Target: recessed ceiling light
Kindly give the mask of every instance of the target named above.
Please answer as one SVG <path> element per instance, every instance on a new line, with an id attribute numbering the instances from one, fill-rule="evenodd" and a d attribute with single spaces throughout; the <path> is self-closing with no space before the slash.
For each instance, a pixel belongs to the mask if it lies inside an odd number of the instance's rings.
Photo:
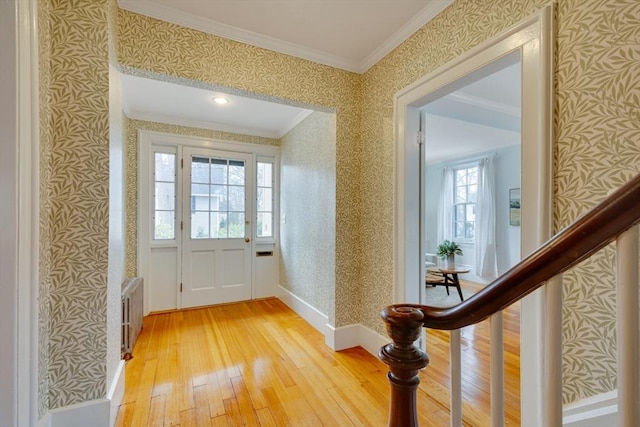
<path id="1" fill-rule="evenodd" d="M 220 105 L 223 105 L 228 103 L 228 101 L 226 98 L 219 96 L 217 96 L 212 98 L 214 102 Z"/>

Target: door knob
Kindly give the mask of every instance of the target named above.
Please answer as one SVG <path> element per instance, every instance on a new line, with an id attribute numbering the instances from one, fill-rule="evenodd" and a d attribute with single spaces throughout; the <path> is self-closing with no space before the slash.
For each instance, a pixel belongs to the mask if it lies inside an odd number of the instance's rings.
<path id="1" fill-rule="evenodd" d="M 246 243 L 249 243 L 250 242 L 250 238 L 247 237 L 244 239 Z"/>

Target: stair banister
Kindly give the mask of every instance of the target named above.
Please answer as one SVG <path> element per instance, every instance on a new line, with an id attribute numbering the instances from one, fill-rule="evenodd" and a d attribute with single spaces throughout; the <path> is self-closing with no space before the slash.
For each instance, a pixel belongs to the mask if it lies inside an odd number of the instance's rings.
<path id="1" fill-rule="evenodd" d="M 381 315 L 389 335 L 393 342 L 380 348 L 380 359 L 390 367 L 389 377 L 391 389 L 391 396 L 389 422 L 390 427 L 417 427 L 416 392 L 419 382 L 418 371 L 428 365 L 428 356 L 409 341 L 413 336 L 414 342 L 420 335 L 422 327 L 444 330 L 455 330 L 479 322 L 511 305 L 542 286 L 547 281 L 578 264 L 614 240 L 624 232 L 640 222 L 640 173 L 617 190 L 594 208 L 557 234 L 537 250 L 476 294 L 454 307 L 444 308 L 413 304 L 394 304 L 383 309 Z M 562 282 L 555 279 L 554 284 Z"/>

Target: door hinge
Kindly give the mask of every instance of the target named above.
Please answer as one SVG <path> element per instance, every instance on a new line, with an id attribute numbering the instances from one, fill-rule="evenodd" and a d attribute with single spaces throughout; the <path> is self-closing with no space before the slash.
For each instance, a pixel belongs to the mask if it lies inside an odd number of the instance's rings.
<path id="1" fill-rule="evenodd" d="M 183 168 L 184 166 L 184 159 L 182 158 L 180 162 L 180 167 Z"/>
<path id="2" fill-rule="evenodd" d="M 422 131 L 418 131 L 417 134 L 416 142 L 420 145 L 424 143 L 424 132 Z"/>
<path id="3" fill-rule="evenodd" d="M 180 229 L 182 232 L 183 228 L 183 221 L 181 221 L 180 225 Z"/>
<path id="4" fill-rule="evenodd" d="M 183 290 L 183 283 L 180 283 L 180 291 L 182 294 Z"/>

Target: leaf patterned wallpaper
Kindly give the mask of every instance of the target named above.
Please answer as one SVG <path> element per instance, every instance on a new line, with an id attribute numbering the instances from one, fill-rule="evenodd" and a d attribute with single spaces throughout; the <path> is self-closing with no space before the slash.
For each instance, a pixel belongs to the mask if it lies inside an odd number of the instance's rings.
<path id="1" fill-rule="evenodd" d="M 458 0 L 367 72 L 359 75 L 246 45 L 120 10 L 118 14 L 118 63 L 124 68 L 222 86 L 336 112 L 335 327 L 359 323 L 382 333 L 379 309 L 392 301 L 392 96 L 396 91 L 540 9 L 548 0 Z M 108 86 L 106 0 L 65 2 L 51 0 L 38 2 L 47 13 L 41 21 L 41 79 L 48 93 L 42 94 L 41 239 L 40 363 L 48 378 L 40 377 L 40 408 L 51 408 L 104 395 L 104 332 L 107 235 Z M 556 4 L 554 224 L 558 230 L 596 203 L 640 169 L 640 87 L 640 3 L 636 0 L 562 0 Z M 565 279 L 565 401 L 572 401 L 613 389 L 613 319 L 614 293 L 611 272 L 613 253 L 608 249 Z M 79 354 L 70 354 L 62 342 L 73 342 Z"/>
<path id="2" fill-rule="evenodd" d="M 334 308 L 335 282 L 335 171 L 336 163 L 335 148 L 335 113 L 314 112 L 281 139 L 280 175 L 280 215 L 286 215 L 287 222 L 280 225 L 280 284 L 327 316 L 332 325 L 335 318 Z"/>
<path id="3" fill-rule="evenodd" d="M 360 152 L 359 135 L 360 113 L 360 75 L 236 42 L 122 10 L 119 15 L 118 34 L 118 62 L 126 71 L 154 75 L 164 75 L 167 80 L 183 79 L 253 93 L 259 96 L 286 101 L 325 111 L 336 111 L 336 157 L 341 160 L 336 163 L 336 258 L 335 272 L 336 294 L 334 300 L 337 326 L 358 323 L 359 306 L 351 296 L 358 293 L 358 248 L 359 238 Z"/>
<path id="4" fill-rule="evenodd" d="M 41 141 L 41 197 L 40 276 L 39 325 L 40 365 L 39 408 L 40 416 L 48 409 L 106 397 L 106 361 L 107 287 L 109 179 L 109 99 L 108 0 L 65 1 L 40 1 L 40 67 L 42 88 Z"/>
<path id="5" fill-rule="evenodd" d="M 137 197 L 138 179 L 137 175 L 138 159 L 138 136 L 140 129 L 177 135 L 197 136 L 209 139 L 242 142 L 278 146 L 280 141 L 277 139 L 254 136 L 174 125 L 131 119 L 125 117 L 126 159 L 126 217 L 126 277 L 137 277 L 137 230 L 138 214 Z"/>

